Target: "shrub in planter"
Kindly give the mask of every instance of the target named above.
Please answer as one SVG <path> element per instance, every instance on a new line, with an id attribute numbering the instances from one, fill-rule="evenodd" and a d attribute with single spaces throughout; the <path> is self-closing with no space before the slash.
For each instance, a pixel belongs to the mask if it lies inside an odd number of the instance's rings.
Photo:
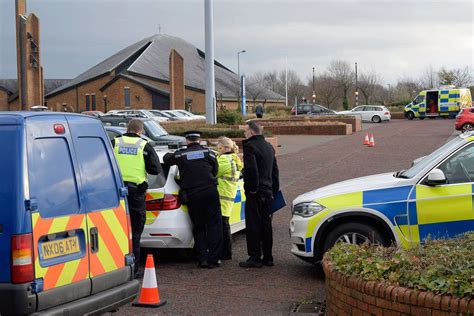
<path id="1" fill-rule="evenodd" d="M 234 111 L 228 111 L 224 110 L 226 111 L 221 111 L 217 112 L 217 122 L 220 124 L 236 125 L 243 124 L 244 120 L 241 114 L 241 113 Z"/>
<path id="2" fill-rule="evenodd" d="M 363 245 L 361 246 L 339 243 L 324 255 L 331 263 L 332 269 L 347 276 L 356 277 L 368 281 L 377 281 L 414 289 L 433 292 L 439 294 L 450 294 L 459 297 L 474 297 L 474 231 L 452 239 L 442 240 L 428 240 L 424 245 L 415 247 L 407 250 L 396 247 L 387 247 Z"/>

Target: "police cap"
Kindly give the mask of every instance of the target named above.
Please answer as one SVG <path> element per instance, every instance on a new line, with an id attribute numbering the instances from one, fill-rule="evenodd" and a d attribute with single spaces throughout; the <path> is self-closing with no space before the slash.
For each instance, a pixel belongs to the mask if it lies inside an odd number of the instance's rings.
<path id="1" fill-rule="evenodd" d="M 199 131 L 186 131 L 185 134 L 185 138 L 189 139 L 190 138 L 201 138 L 201 132 Z"/>

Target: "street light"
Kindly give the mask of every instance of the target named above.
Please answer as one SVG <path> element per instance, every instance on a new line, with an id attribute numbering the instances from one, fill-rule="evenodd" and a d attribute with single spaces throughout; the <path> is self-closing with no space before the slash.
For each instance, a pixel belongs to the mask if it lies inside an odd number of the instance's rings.
<path id="1" fill-rule="evenodd" d="M 313 72 L 312 83 L 313 92 L 312 96 L 313 102 L 313 104 L 315 104 L 315 100 L 316 96 L 315 91 L 315 67 L 312 68 Z"/>
<path id="2" fill-rule="evenodd" d="M 240 54 L 242 54 L 246 52 L 246 50 L 242 50 L 237 52 L 238 62 L 238 76 L 239 86 L 238 101 L 238 105 L 240 108 L 241 102 L 240 104 L 241 92 L 241 85 L 240 68 Z"/>
<path id="3" fill-rule="evenodd" d="M 358 76 L 357 69 L 357 62 L 355 62 L 355 91 L 356 89 L 355 94 L 355 98 L 356 106 L 358 106 L 358 78 L 357 74 Z"/>

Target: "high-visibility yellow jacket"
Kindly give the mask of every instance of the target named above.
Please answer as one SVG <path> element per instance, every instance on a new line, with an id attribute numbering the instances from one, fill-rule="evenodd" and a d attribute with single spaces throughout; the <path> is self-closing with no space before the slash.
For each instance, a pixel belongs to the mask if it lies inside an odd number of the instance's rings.
<path id="1" fill-rule="evenodd" d="M 134 137 L 123 136 L 115 139 L 114 152 L 120 168 L 124 182 L 129 182 L 137 184 L 137 185 L 147 181 L 147 176 L 143 152 L 147 142 L 143 139 Z"/>
<path id="2" fill-rule="evenodd" d="M 218 190 L 220 198 L 221 210 L 222 216 L 229 217 L 231 216 L 232 211 L 237 191 L 237 184 L 240 176 L 240 172 L 243 168 L 243 164 L 239 157 L 234 152 L 229 154 L 225 154 L 218 156 L 218 171 L 217 175 L 218 183 Z"/>

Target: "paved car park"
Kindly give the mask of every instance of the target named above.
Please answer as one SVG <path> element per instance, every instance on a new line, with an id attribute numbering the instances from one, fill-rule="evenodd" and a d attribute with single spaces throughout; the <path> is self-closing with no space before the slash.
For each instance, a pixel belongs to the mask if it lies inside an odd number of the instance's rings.
<path id="1" fill-rule="evenodd" d="M 290 242 L 288 236 L 288 228 L 291 215 L 288 206 L 274 216 L 274 247 L 275 267 L 248 270 L 238 267 L 238 262 L 247 258 L 244 232 L 234 236 L 233 260 L 224 262 L 223 268 L 208 270 L 198 269 L 194 262 L 181 256 L 179 251 L 154 251 L 158 284 L 161 298 L 167 300 L 168 304 L 156 310 L 142 309 L 129 306 L 123 307 L 116 313 L 121 315 L 158 313 L 179 314 L 284 314 L 289 312 L 293 303 L 308 300 L 324 300 L 324 278 L 319 270 L 293 256 L 290 252 Z M 385 124 L 370 124 L 370 131 L 375 137 L 376 147 L 370 148 L 362 145 L 365 131 L 359 132 L 349 136 L 326 138 L 322 140 L 302 141 L 299 136 L 283 137 L 280 142 L 282 149 L 278 158 L 282 188 L 288 203 L 301 193 L 332 183 L 356 177 L 379 173 L 404 169 L 410 166 L 412 160 L 429 153 L 443 144 L 455 134 L 453 120 L 443 119 L 421 121 L 393 120 Z M 285 152 L 285 145 L 292 148 Z"/>

